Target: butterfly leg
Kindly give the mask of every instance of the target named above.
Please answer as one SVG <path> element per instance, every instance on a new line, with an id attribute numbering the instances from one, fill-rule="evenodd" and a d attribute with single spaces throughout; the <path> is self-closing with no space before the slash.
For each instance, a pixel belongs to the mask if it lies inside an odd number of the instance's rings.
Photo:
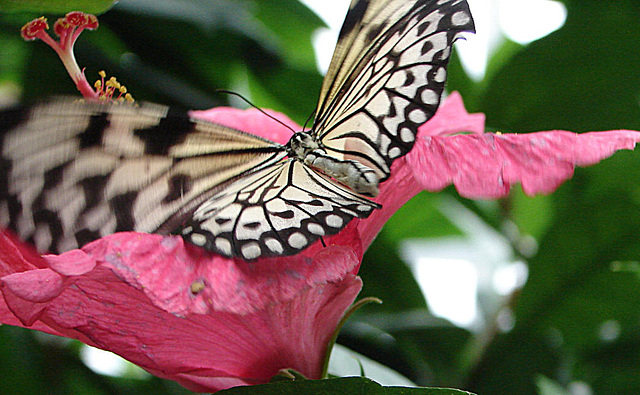
<path id="1" fill-rule="evenodd" d="M 377 196 L 379 192 L 378 188 L 379 178 L 375 171 L 354 160 L 341 160 L 327 154 L 320 149 L 316 149 L 307 153 L 304 158 L 304 163 L 319 170 L 350 188 L 360 194 L 371 197 Z"/>

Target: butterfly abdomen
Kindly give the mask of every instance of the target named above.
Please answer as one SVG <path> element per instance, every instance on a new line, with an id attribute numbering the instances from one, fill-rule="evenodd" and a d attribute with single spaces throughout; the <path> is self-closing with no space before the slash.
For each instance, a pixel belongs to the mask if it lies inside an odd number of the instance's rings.
<path id="1" fill-rule="evenodd" d="M 378 188 L 379 178 L 375 171 L 354 160 L 340 160 L 334 157 L 328 155 L 323 151 L 319 149 L 307 154 L 304 158 L 304 163 L 319 170 L 358 193 L 369 197 L 373 197 L 377 196 L 379 192 Z"/>

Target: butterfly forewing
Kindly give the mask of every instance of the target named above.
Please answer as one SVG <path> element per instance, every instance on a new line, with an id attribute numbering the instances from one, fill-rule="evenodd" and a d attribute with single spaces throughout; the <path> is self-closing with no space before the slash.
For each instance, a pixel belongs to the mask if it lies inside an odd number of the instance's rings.
<path id="1" fill-rule="evenodd" d="M 17 110 L 3 113 L 1 122 L 4 131 L 0 141 L 0 177 L 7 182 L 0 189 L 0 217 L 2 224 L 8 225 L 23 238 L 33 242 L 39 250 L 55 252 L 67 250 L 116 231 L 132 230 L 167 233 L 175 230 L 197 206 L 223 186 L 241 176 L 281 160 L 285 156 L 284 147 L 255 136 L 213 124 L 190 120 L 185 113 L 171 113 L 167 107 L 145 104 L 139 107 L 74 102 L 69 99 L 57 99 L 38 105 L 28 112 Z"/>
<path id="2" fill-rule="evenodd" d="M 328 152 L 341 159 L 354 159 L 377 171 L 382 182 L 387 178 L 393 161 L 409 152 L 413 145 L 418 127 L 434 115 L 440 101 L 446 78 L 446 69 L 452 44 L 462 31 L 473 31 L 473 22 L 466 2 L 461 0 L 373 2 L 361 0 L 354 1 L 344 26 L 320 97 L 314 131 Z"/>

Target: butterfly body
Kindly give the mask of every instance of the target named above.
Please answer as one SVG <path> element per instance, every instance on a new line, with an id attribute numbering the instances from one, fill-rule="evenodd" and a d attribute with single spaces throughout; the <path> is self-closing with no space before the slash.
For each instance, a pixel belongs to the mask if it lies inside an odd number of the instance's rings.
<path id="1" fill-rule="evenodd" d="M 345 185 L 357 193 L 370 197 L 374 197 L 378 195 L 378 186 L 379 178 L 374 170 L 369 168 L 354 160 L 340 160 L 328 154 L 313 137 L 310 133 L 304 132 L 298 132 L 293 135 L 288 144 L 290 157 L 295 158 L 316 169 Z"/>
<path id="2" fill-rule="evenodd" d="M 461 32 L 473 30 L 473 22 L 465 0 L 353 0 L 321 91 L 313 127 L 308 131 L 296 132 L 285 146 L 245 132 L 191 118 L 189 114 L 146 102 L 134 107 L 93 103 L 80 103 L 67 99 L 53 99 L 28 108 L 0 112 L 0 179 L 7 181 L 0 184 L 0 224 L 10 228 L 41 251 L 63 252 L 112 233 L 129 230 L 179 234 L 187 241 L 225 256 L 245 259 L 296 254 L 324 236 L 336 234 L 355 218 L 367 218 L 379 205 L 368 198 L 378 195 L 378 184 L 388 179 L 392 162 L 411 151 L 419 126 L 434 115 L 443 91 L 451 45 Z"/>

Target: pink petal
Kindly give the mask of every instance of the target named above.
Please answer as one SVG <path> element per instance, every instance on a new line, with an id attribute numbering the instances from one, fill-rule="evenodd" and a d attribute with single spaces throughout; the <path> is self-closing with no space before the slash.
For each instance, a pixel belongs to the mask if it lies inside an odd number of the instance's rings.
<path id="1" fill-rule="evenodd" d="M 414 170 L 414 177 L 425 190 L 438 191 L 450 184 L 454 184 L 460 195 L 470 198 L 497 198 L 507 196 L 513 183 L 521 183 L 525 194 L 551 193 L 563 182 L 572 177 L 575 166 L 592 165 L 610 156 L 619 149 L 633 149 L 636 142 L 640 140 L 640 132 L 630 131 L 614 131 L 577 134 L 565 131 L 551 131 L 525 134 L 505 134 L 463 135 L 422 137 L 406 160 Z"/>
<path id="2" fill-rule="evenodd" d="M 38 269 L 9 275 L 2 278 L 2 285 L 5 290 L 12 292 L 15 296 L 28 302 L 41 303 L 50 301 L 59 295 L 64 289 L 64 278 L 52 270 L 48 269 Z"/>
<path id="3" fill-rule="evenodd" d="M 532 195 L 539 193 L 551 193 L 563 182 L 573 176 L 575 166 L 588 166 L 610 156 L 619 149 L 633 149 L 640 138 L 640 132 L 624 130 L 578 134 L 565 131 L 553 131 L 523 134 L 484 133 L 484 114 L 468 114 L 458 93 L 454 91 L 442 104 L 433 118 L 420 128 L 416 143 L 411 152 L 393 163 L 390 178 L 380 186 L 380 195 L 374 200 L 383 205 L 383 209 L 375 211 L 367 220 L 359 221 L 358 230 L 365 250 L 382 227 L 395 211 L 422 190 L 436 192 L 453 183 L 460 195 L 468 198 L 491 199 L 505 197 L 514 183 L 521 183 L 525 193 Z"/>
<path id="4" fill-rule="evenodd" d="M 97 263 L 92 257 L 80 250 L 74 250 L 69 252 L 65 256 L 47 255 L 45 258 L 50 268 L 61 275 L 66 276 L 78 276 L 89 272 L 94 269 Z"/>
<path id="5" fill-rule="evenodd" d="M 431 136 L 455 134 L 463 132 L 468 132 L 476 134 L 483 134 L 485 129 L 485 115 L 482 113 L 468 114 L 464 106 L 463 100 L 459 92 L 453 91 L 441 104 L 433 118 L 419 128 L 419 132 L 421 136 Z"/>
<path id="6" fill-rule="evenodd" d="M 286 144 L 294 133 L 286 127 L 256 109 L 252 109 L 243 110 L 227 107 L 218 107 L 207 110 L 197 111 L 191 111 L 189 114 L 195 118 L 219 124 L 259 136 L 281 144 Z M 272 116 L 296 132 L 302 128 L 284 114 L 271 110 L 263 110 L 268 114 Z"/>
<path id="7" fill-rule="evenodd" d="M 36 253 L 34 249 L 19 241 L 20 240 L 8 230 L 0 229 L 0 276 L 7 274 L 29 270 L 37 268 L 43 268 L 47 267 L 46 261 Z"/>
<path id="8" fill-rule="evenodd" d="M 108 236 L 77 250 L 57 256 L 45 256 L 57 269 L 34 269 L 12 274 L 4 274 L 0 279 L 4 301 L 0 305 L 0 319 L 7 324 L 28 326 L 82 340 L 86 343 L 115 352 L 158 376 L 175 380 L 195 391 L 211 391 L 242 384 L 265 383 L 282 368 L 293 368 L 312 378 L 319 378 L 327 344 L 338 322 L 361 288 L 361 281 L 353 273 L 357 270 L 361 252 L 345 246 L 331 245 L 325 248 L 311 247 L 309 254 L 252 263 L 223 259 L 191 246 L 185 246 L 181 238 L 128 232 Z M 61 275 L 60 272 L 71 273 L 78 265 L 83 268 L 74 275 Z"/>

